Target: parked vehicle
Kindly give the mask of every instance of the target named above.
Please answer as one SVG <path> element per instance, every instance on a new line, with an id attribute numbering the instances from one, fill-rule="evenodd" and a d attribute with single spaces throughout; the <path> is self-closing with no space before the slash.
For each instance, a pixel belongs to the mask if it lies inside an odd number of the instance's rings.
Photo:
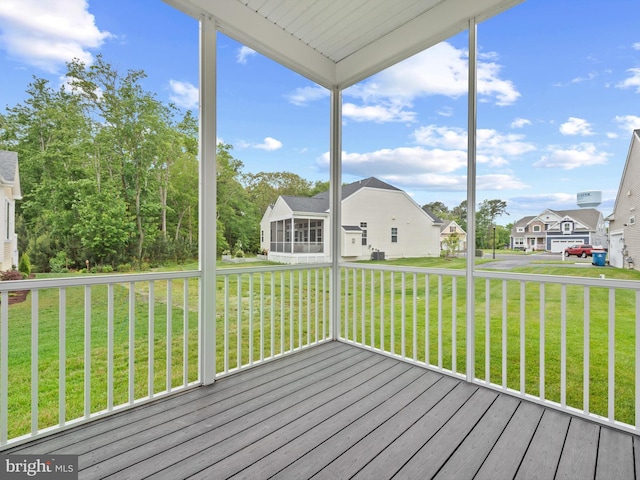
<path id="1" fill-rule="evenodd" d="M 564 251 L 565 256 L 568 257 L 572 255 L 575 255 L 579 257 L 585 258 L 588 256 L 592 256 L 593 245 L 587 244 L 582 244 L 578 245 L 574 245 L 566 248 Z"/>

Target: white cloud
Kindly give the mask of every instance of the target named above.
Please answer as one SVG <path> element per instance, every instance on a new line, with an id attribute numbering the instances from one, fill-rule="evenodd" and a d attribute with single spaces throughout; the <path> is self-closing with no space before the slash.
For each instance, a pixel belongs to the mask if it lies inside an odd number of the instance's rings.
<path id="1" fill-rule="evenodd" d="M 636 129 L 640 129 L 640 116 L 630 115 L 626 115 L 622 116 L 617 116 L 613 119 L 619 126 L 622 130 L 626 132 L 630 135 L 632 131 Z"/>
<path id="2" fill-rule="evenodd" d="M 575 135 L 586 136 L 593 135 L 590 124 L 584 119 L 579 118 L 575 117 L 569 117 L 568 121 L 560 125 L 559 131 L 564 135 Z"/>
<path id="3" fill-rule="evenodd" d="M 199 89 L 191 83 L 174 80 L 169 81 L 170 88 L 172 92 L 169 97 L 172 102 L 183 108 L 190 109 L 197 108 L 199 101 Z"/>
<path id="4" fill-rule="evenodd" d="M 352 103 L 343 103 L 342 112 L 343 117 L 356 121 L 372 121 L 377 123 L 392 122 L 415 122 L 416 113 L 404 110 L 399 106 L 392 106 L 386 107 L 381 105 L 363 106 L 359 106 Z"/>
<path id="5" fill-rule="evenodd" d="M 550 168 L 560 168 L 564 170 L 571 170 L 582 167 L 606 164 L 610 155 L 605 152 L 599 151 L 595 145 L 591 143 L 581 143 L 581 144 L 569 147 L 567 150 L 557 146 L 549 146 L 549 154 L 545 155 L 538 161 L 533 164 L 535 167 Z"/>
<path id="6" fill-rule="evenodd" d="M 640 42 L 637 42 L 632 45 L 632 48 L 636 50 L 640 50 Z"/>
<path id="7" fill-rule="evenodd" d="M 254 148 L 269 151 L 273 151 L 282 148 L 283 144 L 279 141 L 271 137 L 266 137 L 263 142 L 264 143 L 253 145 Z"/>
<path id="8" fill-rule="evenodd" d="M 294 92 L 286 96 L 290 103 L 299 106 L 305 106 L 311 102 L 321 99 L 329 97 L 330 93 L 328 89 L 318 86 L 309 86 L 305 87 L 297 88 Z"/>
<path id="9" fill-rule="evenodd" d="M 477 176 L 476 182 L 477 190 L 488 191 L 523 190 L 531 187 L 514 176 L 505 174 L 491 174 L 489 175 L 483 175 Z"/>
<path id="10" fill-rule="evenodd" d="M 443 42 L 379 73 L 368 80 L 346 90 L 344 94 L 362 99 L 365 103 L 382 101 L 405 105 L 410 105 L 415 98 L 431 95 L 442 95 L 455 98 L 466 94 L 468 87 L 468 55 L 466 51 L 456 48 L 447 42 Z M 477 78 L 479 95 L 493 98 L 498 105 L 508 105 L 514 103 L 520 95 L 511 81 L 500 79 L 501 66 L 493 62 L 479 61 Z"/>
<path id="11" fill-rule="evenodd" d="M 490 163 L 496 166 L 508 163 L 502 156 L 517 156 L 535 150 L 535 145 L 524 141 L 524 136 L 519 134 L 504 134 L 492 129 L 477 129 L 477 138 L 478 161 L 484 163 Z M 460 128 L 444 127 L 438 127 L 434 125 L 418 128 L 413 134 L 415 141 L 421 145 L 450 149 L 466 151 L 467 147 L 467 136 L 466 131 Z"/>
<path id="12" fill-rule="evenodd" d="M 12 58 L 54 74 L 64 63 L 76 58 L 89 65 L 94 60 L 89 50 L 99 48 L 106 39 L 113 37 L 111 33 L 99 29 L 95 23 L 95 17 L 88 12 L 88 4 L 86 0 L 1 0 L 0 5 L 0 45 Z"/>
<path id="13" fill-rule="evenodd" d="M 533 124 L 530 120 L 522 118 L 517 118 L 510 124 L 511 128 L 522 128 L 525 126 Z"/>
<path id="14" fill-rule="evenodd" d="M 616 85 L 619 88 L 636 88 L 636 93 L 640 93 L 640 68 L 631 68 L 626 71 L 630 73 L 630 77 Z"/>
<path id="15" fill-rule="evenodd" d="M 248 57 L 256 55 L 257 53 L 256 51 L 246 46 L 242 46 L 238 51 L 236 59 L 238 63 L 245 65 L 247 62 Z"/>

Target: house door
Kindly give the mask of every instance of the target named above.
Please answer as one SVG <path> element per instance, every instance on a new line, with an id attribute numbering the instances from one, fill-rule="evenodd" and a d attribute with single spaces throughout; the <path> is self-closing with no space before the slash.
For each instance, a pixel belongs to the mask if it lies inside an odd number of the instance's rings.
<path id="1" fill-rule="evenodd" d="M 624 250 L 624 236 L 622 230 L 617 232 L 612 232 L 610 235 L 610 241 L 608 254 L 609 260 L 609 264 L 614 267 L 619 268 L 624 268 L 624 261 L 625 257 Z"/>

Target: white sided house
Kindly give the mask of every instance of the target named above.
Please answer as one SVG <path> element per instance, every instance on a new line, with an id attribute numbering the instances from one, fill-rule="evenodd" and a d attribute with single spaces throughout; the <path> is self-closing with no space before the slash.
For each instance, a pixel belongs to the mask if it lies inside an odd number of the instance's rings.
<path id="1" fill-rule="evenodd" d="M 640 226 L 637 222 L 640 222 L 640 129 L 633 132 L 627 157 L 614 206 L 613 213 L 607 217 L 609 224 L 609 246 L 608 257 L 610 265 L 619 268 L 631 268 L 636 269 L 640 268 Z"/>
<path id="2" fill-rule="evenodd" d="M 0 202 L 3 206 L 3 213 L 0 219 L 0 237 L 2 240 L 2 247 L 0 250 L 0 270 L 4 271 L 9 270 L 14 266 L 18 266 L 18 258 L 17 235 L 15 231 L 15 201 L 21 199 L 21 194 L 18 164 L 18 156 L 15 152 L 0 150 Z"/>
<path id="3" fill-rule="evenodd" d="M 429 215 L 405 192 L 374 177 L 363 180 L 342 186 L 342 227 L 340 231 L 341 259 L 347 261 L 412 257 L 440 256 L 440 220 Z M 288 264 L 329 262 L 331 257 L 329 232 L 330 228 L 329 192 L 323 192 L 313 197 L 280 196 L 275 203 L 266 210 L 261 222 L 261 249 L 268 251 L 268 260 Z"/>

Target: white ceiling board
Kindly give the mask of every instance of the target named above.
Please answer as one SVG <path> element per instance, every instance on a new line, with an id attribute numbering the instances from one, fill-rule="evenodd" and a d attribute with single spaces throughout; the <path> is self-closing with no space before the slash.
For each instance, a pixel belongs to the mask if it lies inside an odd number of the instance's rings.
<path id="1" fill-rule="evenodd" d="M 345 88 L 466 29 L 470 18 L 482 21 L 525 0 L 211 0 L 163 0 L 169 4 L 195 17 L 203 15 L 213 17 L 220 31 L 317 83 L 328 88 Z"/>

